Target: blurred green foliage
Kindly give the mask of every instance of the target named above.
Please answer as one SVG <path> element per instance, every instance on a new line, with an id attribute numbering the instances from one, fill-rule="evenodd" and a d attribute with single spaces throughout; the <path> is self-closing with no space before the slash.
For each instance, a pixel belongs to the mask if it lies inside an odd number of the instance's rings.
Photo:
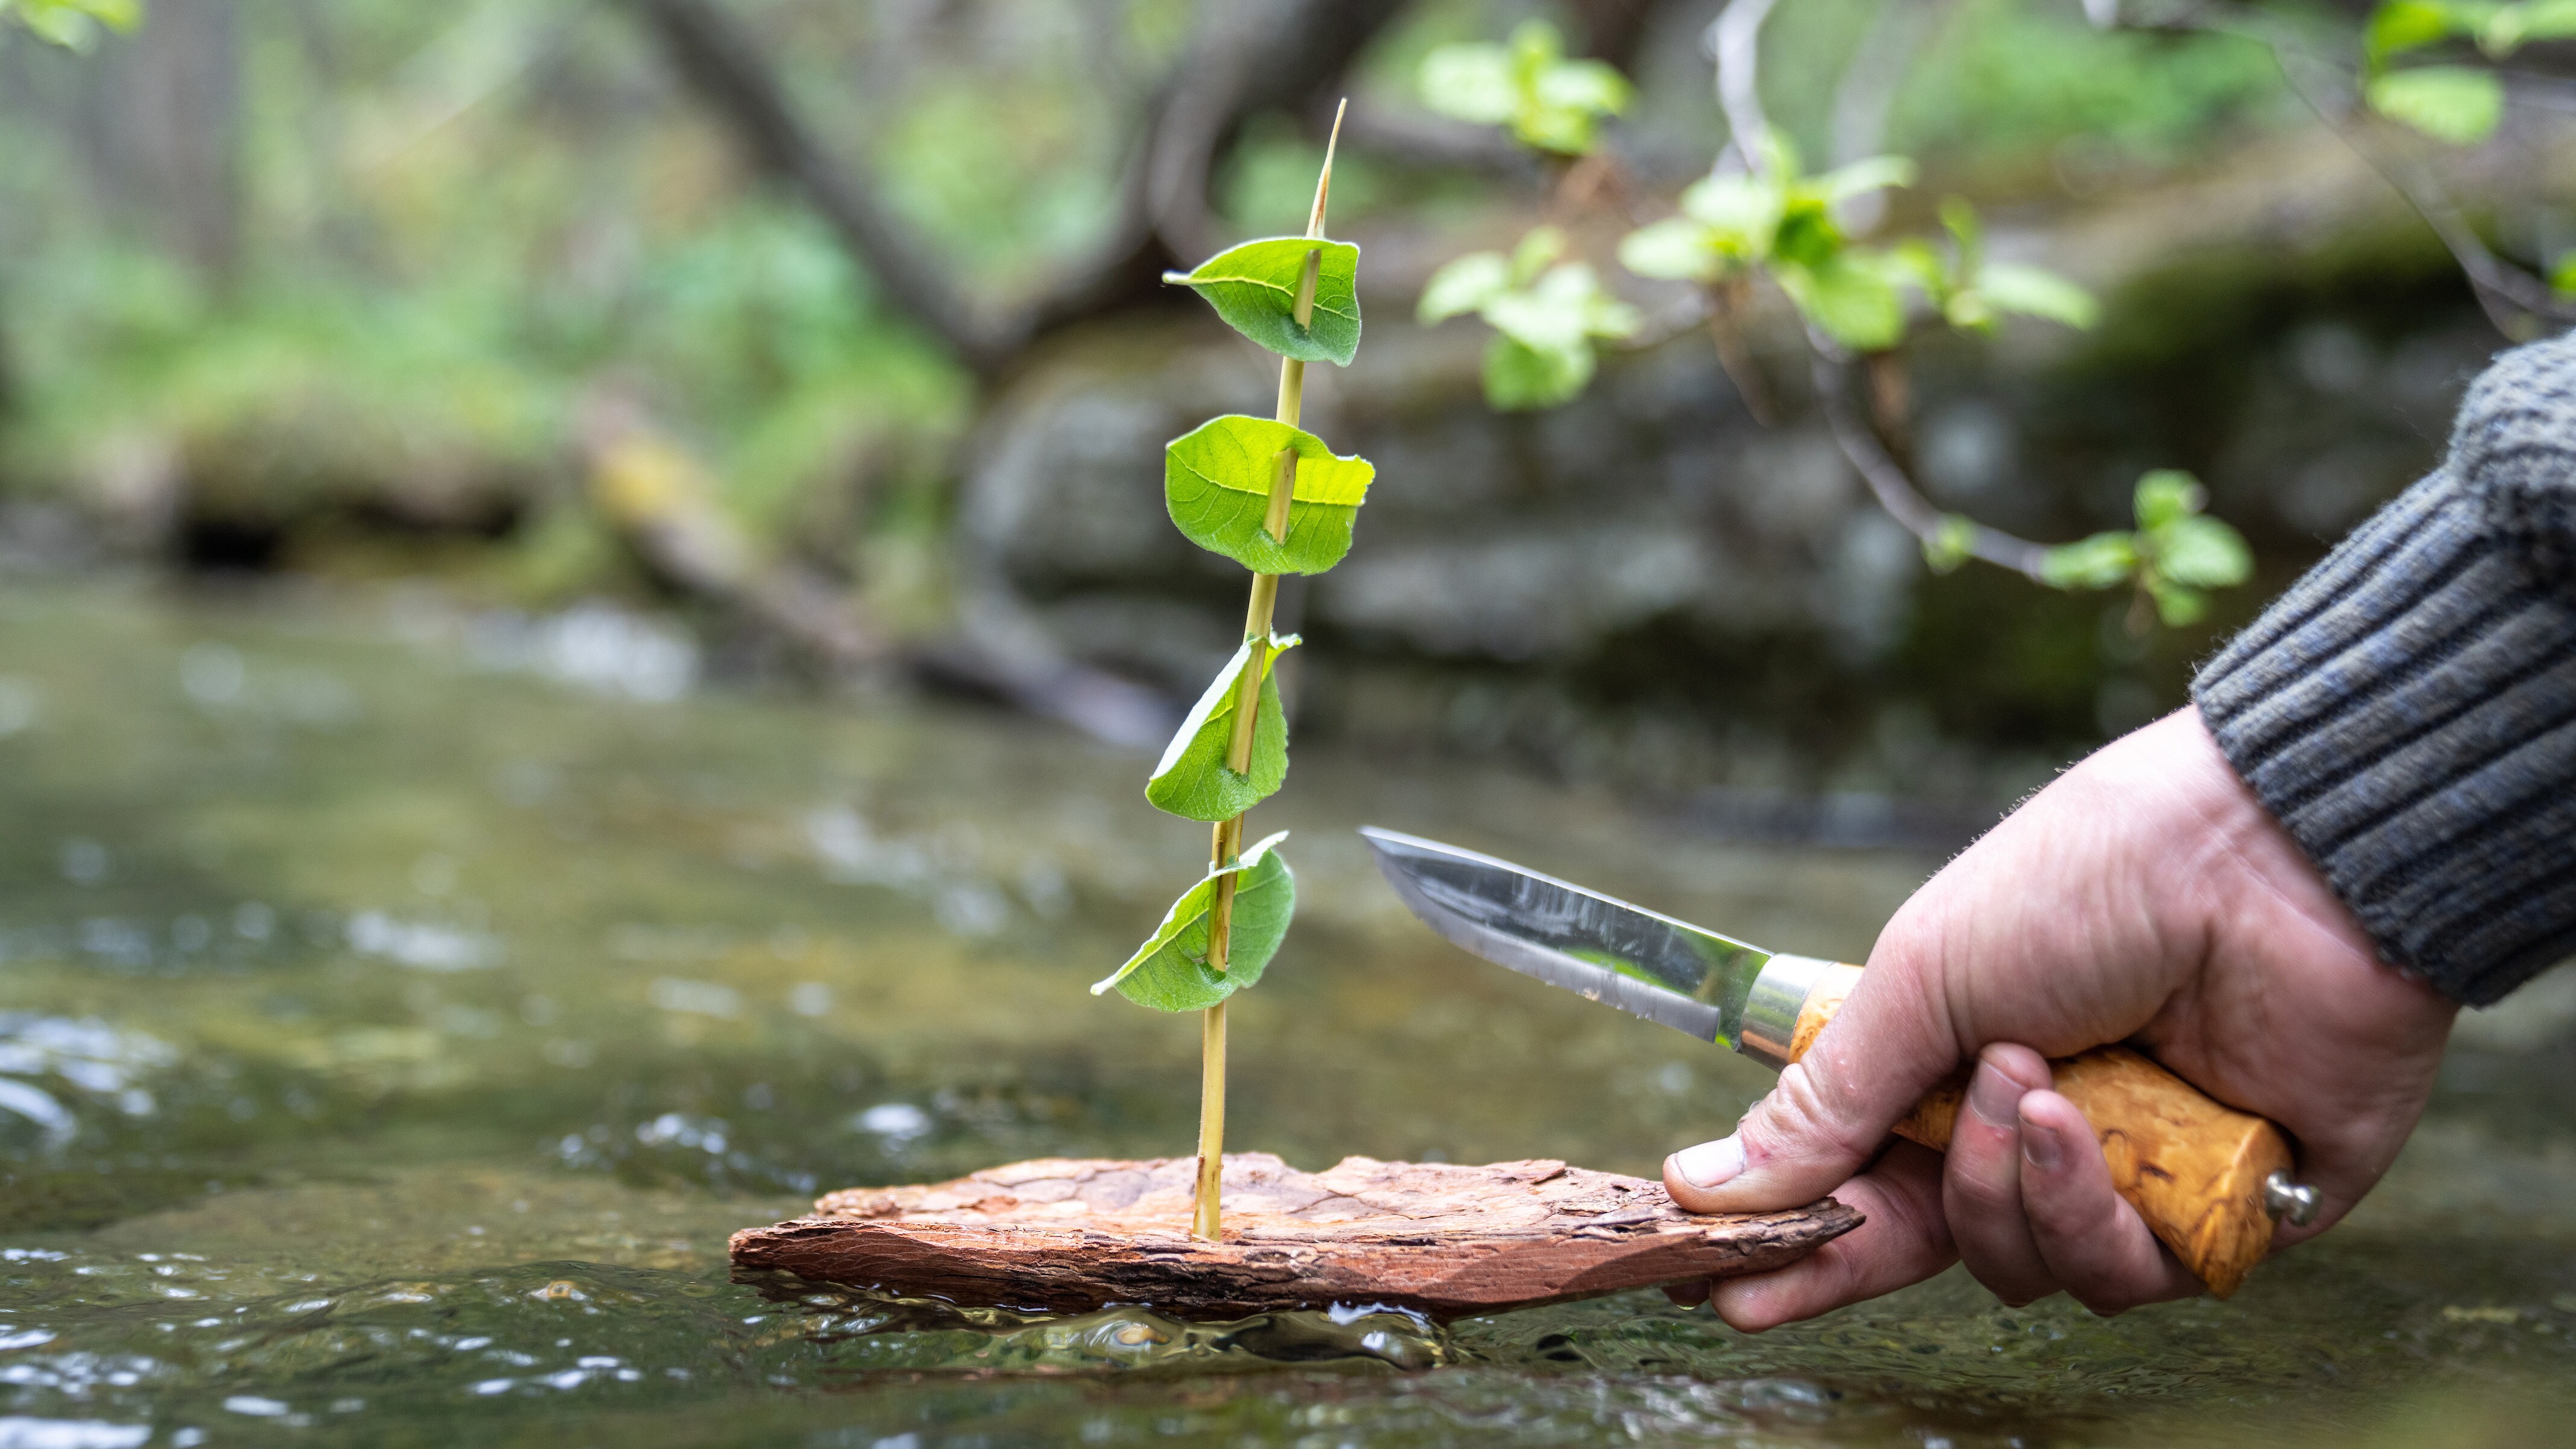
<path id="1" fill-rule="evenodd" d="M 1544 20 L 1523 21 L 1503 43 L 1463 42 L 1440 46 L 1423 59 L 1420 75 L 1423 100 L 1433 111 L 1475 124 L 1504 126 L 1524 145 L 1565 156 L 1587 155 L 1596 147 L 1601 122 L 1626 110 L 1634 97 L 1631 85 L 1616 68 L 1602 61 L 1567 57 L 1562 32 Z"/>
<path id="2" fill-rule="evenodd" d="M 103 163 L 98 119 L 134 111 L 124 50 L 157 44 L 152 22 L 79 58 L 12 46 L 0 121 L 0 491 L 91 491 L 138 459 L 175 459 L 198 506 L 279 522 L 344 506 L 399 506 L 478 519 L 513 510 L 507 586 L 561 591 L 595 584 L 616 556 L 580 506 L 585 407 L 604 391 L 633 398 L 701 461 L 722 504 L 758 539 L 835 558 L 899 556 L 945 527 L 942 482 L 977 398 L 954 362 L 879 303 L 833 236 L 795 199 L 751 175 L 653 42 L 620 7 L 530 0 L 424 7 L 393 0 L 337 0 L 329 6 L 237 6 L 239 110 L 220 117 L 232 246 L 192 259 L 165 225 L 177 204 Z M 762 36 L 799 108 L 832 147 L 871 165 L 891 201 L 983 300 L 1023 293 L 1097 236 L 1113 208 L 1137 113 L 1208 10 L 1203 0 L 1011 0 L 863 8 L 813 0 L 721 0 Z M 2276 110 L 2281 90 L 2259 48 L 2218 37 L 2101 36 L 2062 0 L 1962 0 L 1907 72 L 1890 135 L 1940 178 L 2023 175 L 2070 143 L 2166 166 Z M 1606 117 L 1659 145 L 1700 147 L 1719 131 L 1693 22 L 1676 6 L 1649 34 L 1628 82 L 1579 59 L 1579 16 L 1521 0 L 1422 0 L 1364 55 L 1351 86 L 1360 98 L 1412 107 L 1426 57 L 1466 55 L 1509 84 L 1509 124 L 1560 153 L 1589 148 Z M 1505 396 L 1540 405 L 1583 385 L 1598 345 L 1632 321 L 1594 274 L 1554 257 L 1474 304 L 1507 324 L 1488 369 Z M 1775 120 L 1820 156 L 1833 89 L 1880 0 L 1801 0 L 1766 35 L 1765 87 Z M 1345 150 L 1335 207 L 1342 218 L 1443 228 L 1511 203 L 1520 183 Z M 1298 228 L 1320 148 L 1294 117 L 1256 116 L 1218 175 L 1214 212 L 1249 235 Z M 126 0 L 0 0 L 0 17 L 62 37 L 131 18 Z M 1960 319 L 2013 302 L 1929 257 Z"/>
<path id="3" fill-rule="evenodd" d="M 2576 39 L 2576 0 L 2521 0 L 2517 4 L 2492 0 L 2384 0 L 2373 12 L 2364 33 L 2364 95 L 2374 110 L 2438 140 L 2461 146 L 2476 145 L 2491 136 L 2502 119 L 2505 97 L 2500 76 L 2484 67 L 2456 64 L 2393 65 L 2398 57 L 2460 41 L 2472 43 L 2477 54 L 2488 60 L 2505 60 L 2528 42 Z"/>
<path id="4" fill-rule="evenodd" d="M 97 43 L 102 31 L 130 32 L 142 21 L 143 7 L 139 0 L 0 0 L 0 22 L 14 21 L 40 39 L 68 49 L 85 50 Z"/>

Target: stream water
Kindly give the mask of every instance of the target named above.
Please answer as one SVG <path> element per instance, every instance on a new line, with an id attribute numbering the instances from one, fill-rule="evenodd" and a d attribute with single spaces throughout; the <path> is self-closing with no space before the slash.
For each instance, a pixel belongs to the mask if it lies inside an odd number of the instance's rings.
<path id="1" fill-rule="evenodd" d="M 2265 1268 L 2242 1295 L 2098 1320 L 2061 1301 L 2005 1311 L 1959 1274 L 1813 1324 L 1749 1338 L 1646 1292 L 1432 1328 L 1381 1313 L 1187 1325 L 1133 1310 L 1051 1321 L 729 1277 L 724 1238 L 842 1185 L 926 1180 L 1027 1156 L 1187 1152 L 1195 1123 L 1196 1025 L 1084 994 L 1197 871 L 1204 833 L 1142 803 L 1144 764 L 1031 723 L 911 702 L 768 699 L 691 687 L 687 650 L 621 615 L 496 622 L 410 595 L 220 603 L 113 585 L 17 583 L 0 601 L 0 1449 L 244 1443 L 931 1446 L 1196 1441 L 1296 1444 L 2514 1444 L 2547 1439 L 2576 1403 L 2576 998 L 2555 979 L 2463 1028 L 2430 1120 L 2380 1193 L 2339 1233 Z M 1470 1161 L 1547 1156 L 1651 1176 L 1663 1152 L 1728 1125 L 1765 1077 L 1702 1045 L 1464 959 L 1412 924 L 1373 875 L 1350 827 L 1372 821 L 1480 845 L 1785 948 L 1855 957 L 1933 858 L 1735 846 L 1667 835 L 1615 801 L 1496 775 L 1305 753 L 1261 829 L 1290 828 L 1303 912 L 1279 963 L 1235 1009 L 1231 1142 L 1317 1168 L 1346 1153 Z"/>

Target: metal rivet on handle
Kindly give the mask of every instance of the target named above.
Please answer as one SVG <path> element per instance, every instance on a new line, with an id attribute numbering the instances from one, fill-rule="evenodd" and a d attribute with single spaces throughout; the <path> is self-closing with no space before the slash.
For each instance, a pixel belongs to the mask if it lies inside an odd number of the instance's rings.
<path id="1" fill-rule="evenodd" d="M 2267 1177 L 2263 1186 L 2263 1207 L 2270 1216 L 2294 1226 L 2304 1226 L 2314 1221 L 2322 1205 L 2320 1195 L 2314 1187 L 2293 1182 L 2286 1171 L 2276 1170 Z"/>

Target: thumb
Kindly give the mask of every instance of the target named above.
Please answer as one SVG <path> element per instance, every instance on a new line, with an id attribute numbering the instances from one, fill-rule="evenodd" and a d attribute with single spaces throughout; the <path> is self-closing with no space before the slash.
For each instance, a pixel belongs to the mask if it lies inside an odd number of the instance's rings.
<path id="1" fill-rule="evenodd" d="M 1731 1136 L 1674 1152 L 1664 1163 L 1664 1182 L 1675 1203 L 1692 1212 L 1772 1211 L 1815 1201 L 1851 1179 L 1882 1147 L 1893 1125 L 1957 1064 L 1958 1048 L 1942 1024 L 1938 991 L 1926 992 L 1914 970 L 1892 963 L 1863 972 L 1845 1002 L 1802 1057 L 1784 1070 L 1776 1086 L 1744 1116 Z"/>

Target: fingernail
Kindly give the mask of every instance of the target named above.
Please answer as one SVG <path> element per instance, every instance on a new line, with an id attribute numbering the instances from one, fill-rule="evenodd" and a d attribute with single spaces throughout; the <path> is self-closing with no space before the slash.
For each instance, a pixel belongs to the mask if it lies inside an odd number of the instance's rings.
<path id="1" fill-rule="evenodd" d="M 2054 1173 L 2060 1169 L 2065 1159 L 2065 1144 L 2056 1131 L 2040 1124 L 2025 1121 L 2021 1124 L 2020 1139 L 2026 1161 L 2041 1172 Z"/>
<path id="2" fill-rule="evenodd" d="M 1684 1180 L 1696 1187 L 1709 1188 L 1723 1184 L 1739 1174 L 1746 1165 L 1745 1152 L 1737 1137 L 1731 1136 L 1685 1149 L 1674 1155 L 1674 1164 Z"/>
<path id="3" fill-rule="evenodd" d="M 2017 1107 L 2025 1089 L 1991 1064 L 1981 1063 L 1973 1072 L 1967 1095 L 1968 1106 L 1975 1115 L 1989 1126 L 2008 1127 L 2015 1125 L 2018 1116 Z"/>

